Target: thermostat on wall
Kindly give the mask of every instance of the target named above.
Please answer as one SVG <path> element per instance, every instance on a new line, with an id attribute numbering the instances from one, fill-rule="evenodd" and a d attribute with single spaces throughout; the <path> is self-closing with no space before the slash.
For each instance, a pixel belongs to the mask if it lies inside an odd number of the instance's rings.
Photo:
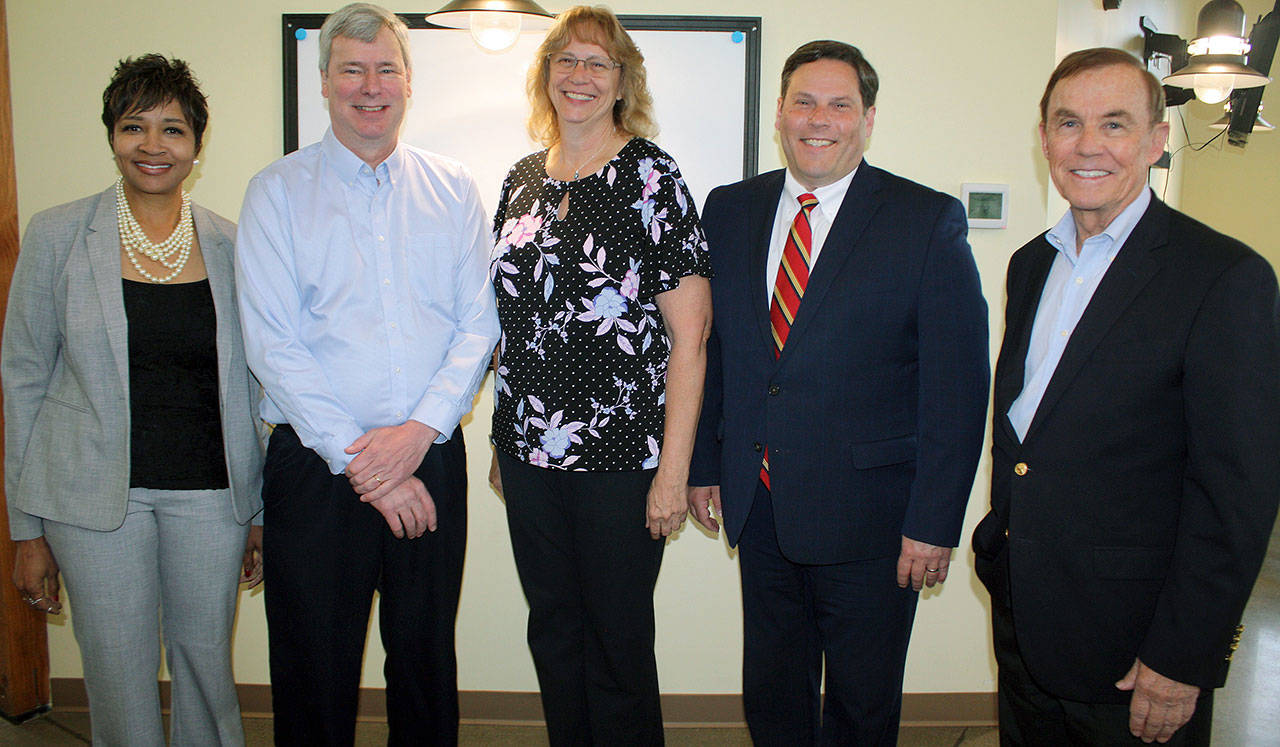
<path id="1" fill-rule="evenodd" d="M 962 188 L 962 199 L 968 218 L 969 228 L 1007 228 L 1009 204 L 1009 184 L 963 183 Z"/>

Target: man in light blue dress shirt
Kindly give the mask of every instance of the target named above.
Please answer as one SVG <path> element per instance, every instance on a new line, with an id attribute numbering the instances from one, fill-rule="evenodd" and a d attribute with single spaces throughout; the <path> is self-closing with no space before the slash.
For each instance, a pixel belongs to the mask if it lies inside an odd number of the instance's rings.
<path id="1" fill-rule="evenodd" d="M 357 2 L 331 14 L 320 31 L 322 92 L 328 100 L 331 124 L 323 139 L 270 165 L 251 180 L 241 213 L 237 247 L 237 276 L 248 359 L 265 392 L 260 415 L 275 425 L 264 470 L 266 601 L 277 744 L 350 744 L 354 738 L 357 693 L 372 592 L 381 592 L 380 633 L 386 653 L 387 709 L 392 743 L 456 743 L 458 716 L 454 634 L 466 533 L 465 454 L 458 422 L 468 412 L 499 333 L 487 262 L 490 239 L 477 188 L 468 171 L 457 163 L 398 142 L 412 77 L 405 25 L 383 8 Z"/>

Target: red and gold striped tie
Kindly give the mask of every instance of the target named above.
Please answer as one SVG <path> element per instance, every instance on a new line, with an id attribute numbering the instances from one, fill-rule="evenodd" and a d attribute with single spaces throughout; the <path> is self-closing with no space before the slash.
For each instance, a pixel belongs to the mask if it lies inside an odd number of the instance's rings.
<path id="1" fill-rule="evenodd" d="M 811 192 L 798 196 L 800 208 L 794 219 L 785 243 L 774 286 L 770 308 L 770 322 L 776 357 L 780 356 L 808 283 L 811 260 L 812 235 L 809 217 L 818 200 Z M 766 445 L 760 477 L 766 488 L 770 489 L 768 449 Z"/>

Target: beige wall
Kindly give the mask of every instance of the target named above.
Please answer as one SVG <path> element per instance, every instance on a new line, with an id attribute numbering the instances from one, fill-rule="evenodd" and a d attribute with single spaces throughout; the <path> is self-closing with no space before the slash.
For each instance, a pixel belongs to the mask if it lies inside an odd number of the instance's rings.
<path id="1" fill-rule="evenodd" d="M 883 79 L 869 161 L 957 196 L 964 181 L 1007 183 L 1012 188 L 1009 229 L 974 231 L 970 237 L 990 307 L 994 346 L 1001 330 L 1004 270 L 1012 250 L 1057 218 L 1045 210 L 1050 188 L 1036 133 L 1036 101 L 1061 50 L 1100 43 L 1123 43 L 1138 32 L 1134 0 L 1116 15 L 1101 13 L 1098 0 L 902 0 L 888 5 L 870 0 L 813 0 L 804 14 L 773 0 L 652 0 L 613 3 L 618 12 L 682 14 L 757 15 L 763 17 L 761 170 L 779 166 L 782 156 L 772 135 L 778 71 L 789 51 L 813 38 L 836 37 L 860 45 Z M 247 178 L 282 153 L 280 13 L 331 9 L 293 0 L 225 0 L 203 4 L 131 0 L 12 0 L 8 3 L 20 216 L 24 226 L 35 211 L 103 188 L 115 177 L 98 114 L 101 91 L 117 58 L 153 50 L 187 58 L 202 81 L 213 111 L 206 149 L 189 185 L 199 202 L 234 220 Z M 479 690 L 534 690 L 537 686 L 524 642 L 525 605 L 517 584 L 501 504 L 486 486 L 489 392 L 483 392 L 465 432 L 472 446 L 469 547 L 458 629 L 460 687 Z M 740 690 L 740 618 L 736 561 L 723 542 L 688 525 L 669 545 L 658 589 L 658 658 L 665 692 L 721 693 Z M 909 692 L 992 691 L 994 684 L 985 595 L 973 577 L 971 553 L 961 547 L 944 590 L 925 593 L 918 613 L 905 686 Z M 268 682 L 261 592 L 242 595 L 235 651 L 236 678 L 245 683 Z M 53 676 L 80 676 L 78 653 L 65 615 L 50 626 Z M 987 507 L 987 462 L 984 457 L 966 519 L 965 538 Z M 381 687 L 381 652 L 375 628 L 371 634 L 364 685 Z"/>
<path id="2" fill-rule="evenodd" d="M 1225 136 L 1198 153 L 1186 149 L 1174 157 L 1173 166 L 1175 172 L 1182 170 L 1182 210 L 1216 229 L 1244 241 L 1276 265 L 1280 265 L 1280 148 L 1280 132 L 1254 132 L 1243 149 L 1225 144 Z M 1217 133 L 1206 126 L 1222 116 L 1222 106 L 1193 101 L 1183 107 L 1192 143 L 1203 143 Z M 1267 87 L 1263 95 L 1264 117 L 1275 124 L 1280 118 L 1280 86 L 1273 84 Z M 1239 0 L 1246 12 L 1248 32 L 1259 17 L 1273 9 L 1274 0 Z M 1182 36 L 1187 39 L 1195 34 L 1193 20 L 1182 27 Z M 1188 18 L 1192 19 L 1200 4 L 1188 1 Z M 1272 64 L 1271 75 L 1274 79 L 1280 71 L 1280 59 Z M 1181 126 L 1175 117 L 1175 127 Z"/>

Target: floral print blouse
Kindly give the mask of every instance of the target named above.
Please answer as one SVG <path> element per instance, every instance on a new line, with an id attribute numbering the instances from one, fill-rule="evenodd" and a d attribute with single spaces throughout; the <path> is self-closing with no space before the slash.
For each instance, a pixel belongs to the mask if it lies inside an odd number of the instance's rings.
<path id="1" fill-rule="evenodd" d="M 677 286 L 682 277 L 694 274 L 710 277 L 710 261 L 696 208 L 675 162 L 654 143 L 634 137 L 599 171 L 572 182 L 554 180 L 545 172 L 546 151 L 530 154 L 512 167 L 504 182 L 494 223 L 496 240 L 491 266 L 501 327 L 492 438 L 497 449 L 538 467 L 587 471 L 623 471 L 656 468 L 661 451 L 669 341 L 654 297 Z M 556 215 L 566 190 L 570 193 L 568 212 L 562 221 Z"/>

